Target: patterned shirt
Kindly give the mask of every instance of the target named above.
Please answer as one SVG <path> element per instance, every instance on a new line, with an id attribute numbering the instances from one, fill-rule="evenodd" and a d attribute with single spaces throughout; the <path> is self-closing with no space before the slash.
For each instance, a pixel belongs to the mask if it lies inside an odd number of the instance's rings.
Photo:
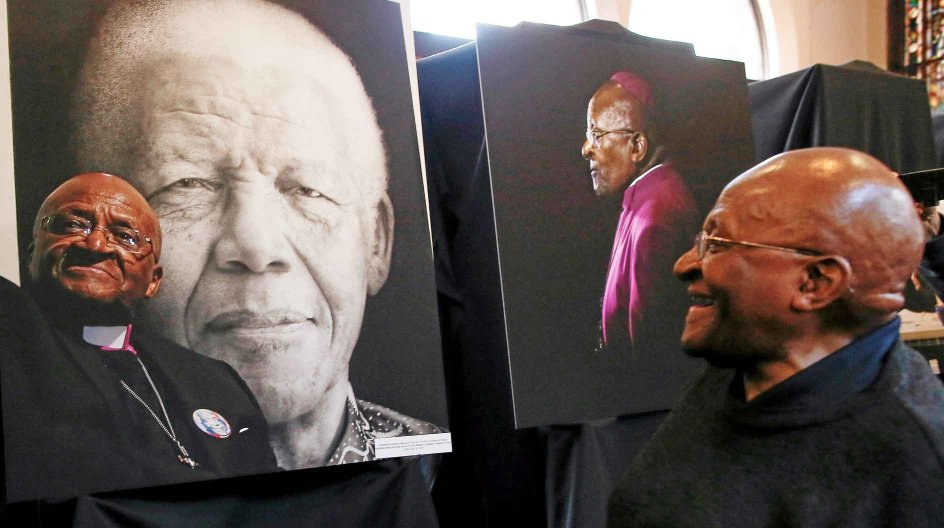
<path id="1" fill-rule="evenodd" d="M 327 465 L 337 465 L 375 460 L 374 439 L 440 433 L 444 431 L 438 426 L 400 413 L 373 403 L 355 398 L 352 389 L 349 389 L 346 405 L 345 428 L 341 438 L 328 460 Z"/>

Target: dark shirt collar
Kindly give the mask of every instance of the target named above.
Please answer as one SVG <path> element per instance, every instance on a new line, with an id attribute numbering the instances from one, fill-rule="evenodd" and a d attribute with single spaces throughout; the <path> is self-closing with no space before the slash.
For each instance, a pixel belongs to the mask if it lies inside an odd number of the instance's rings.
<path id="1" fill-rule="evenodd" d="M 736 372 L 729 388 L 726 409 L 732 413 L 746 416 L 776 413 L 783 419 L 794 413 L 800 422 L 806 414 L 812 415 L 824 409 L 834 407 L 869 387 L 880 374 L 885 357 L 899 339 L 900 318 L 895 319 L 872 331 L 764 392 L 749 402 L 744 401 L 743 375 L 740 371 Z"/>

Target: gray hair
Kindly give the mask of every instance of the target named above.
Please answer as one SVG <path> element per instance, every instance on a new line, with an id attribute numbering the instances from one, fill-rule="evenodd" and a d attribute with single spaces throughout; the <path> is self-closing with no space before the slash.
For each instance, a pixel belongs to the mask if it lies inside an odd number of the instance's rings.
<path id="1" fill-rule="evenodd" d="M 360 181 L 362 192 L 370 199 L 378 197 L 387 190 L 388 172 L 382 135 L 372 103 L 350 58 L 323 33 L 298 13 L 263 0 L 119 0 L 106 13 L 91 41 L 73 100 L 72 115 L 74 125 L 72 145 L 79 171 L 102 171 L 131 176 L 141 137 L 140 124 L 135 112 L 138 79 L 148 66 L 173 57 L 217 57 L 234 59 L 243 67 L 255 70 L 277 66 L 308 76 L 326 91 L 321 96 L 339 104 L 328 106 L 342 126 L 338 133 L 348 135 L 345 145 L 376 143 L 380 148 L 348 153 L 347 161 Z"/>

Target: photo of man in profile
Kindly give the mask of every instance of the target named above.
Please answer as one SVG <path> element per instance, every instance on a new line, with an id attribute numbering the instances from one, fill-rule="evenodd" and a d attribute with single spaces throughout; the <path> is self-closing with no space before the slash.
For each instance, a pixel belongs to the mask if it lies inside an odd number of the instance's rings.
<path id="1" fill-rule="evenodd" d="M 387 155 L 372 102 L 350 58 L 302 15 L 266 0 L 195 1 L 169 0 L 158 2 L 117 2 L 104 16 L 89 47 L 73 103 L 76 157 L 81 167 L 98 167 L 128 175 L 129 181 L 145 195 L 164 227 L 164 269 L 175 278 L 141 313 L 144 323 L 177 343 L 232 365 L 254 392 L 270 424 L 270 440 L 281 468 L 291 469 L 356 462 L 374 458 L 374 438 L 441 432 L 437 426 L 355 397 L 349 379 L 349 362 L 362 328 L 366 299 L 380 291 L 387 279 L 394 240 L 394 208 L 388 193 Z"/>
<path id="2" fill-rule="evenodd" d="M 600 349 L 631 350 L 635 354 L 655 353 L 677 343 L 688 302 L 683 288 L 678 287 L 672 275 L 672 264 L 690 245 L 697 228 L 697 208 L 688 187 L 671 160 L 668 146 L 661 143 L 660 128 L 669 125 L 658 121 L 658 100 L 646 80 L 629 71 L 618 71 L 599 87 L 588 103 L 586 139 L 580 152 L 589 163 L 594 193 L 601 197 L 622 198 L 622 208 L 613 242 L 602 301 Z"/>

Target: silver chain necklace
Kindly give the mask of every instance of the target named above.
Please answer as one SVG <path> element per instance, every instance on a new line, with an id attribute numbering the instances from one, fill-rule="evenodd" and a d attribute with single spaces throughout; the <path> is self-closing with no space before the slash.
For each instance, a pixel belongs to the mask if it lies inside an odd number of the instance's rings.
<path id="1" fill-rule="evenodd" d="M 186 449 L 177 438 L 162 399 L 147 369 L 141 360 L 136 355 L 135 358 L 141 367 L 158 401 L 165 419 L 167 423 L 165 424 L 145 401 L 132 389 L 128 385 L 124 380 L 119 380 L 122 387 L 143 406 L 151 415 L 165 433 L 176 445 L 180 452 L 177 458 L 182 463 L 194 469 L 199 465 L 189 454 Z"/>

